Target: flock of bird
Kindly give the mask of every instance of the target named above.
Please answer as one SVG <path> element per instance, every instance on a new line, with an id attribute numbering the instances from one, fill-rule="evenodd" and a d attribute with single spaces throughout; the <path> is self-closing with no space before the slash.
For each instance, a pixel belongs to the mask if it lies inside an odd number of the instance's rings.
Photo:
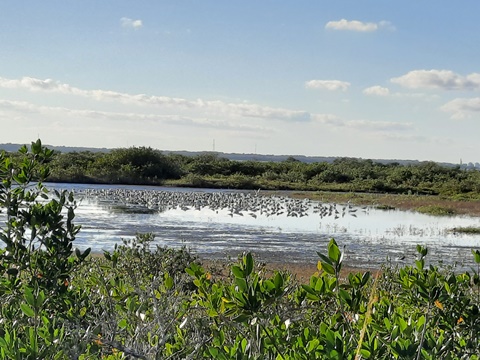
<path id="1" fill-rule="evenodd" d="M 161 212 L 171 209 L 192 210 L 200 210 L 207 208 L 216 212 L 226 209 L 229 216 L 250 216 L 255 218 L 260 215 L 267 216 L 278 216 L 301 217 L 317 213 L 320 218 L 327 217 L 341 218 L 348 214 L 355 217 L 358 209 L 349 204 L 323 203 L 306 199 L 297 199 L 281 196 L 260 196 L 259 191 L 249 192 L 240 192 L 218 191 L 211 192 L 193 191 L 168 191 L 146 190 L 114 189 L 85 189 L 80 195 L 90 199 L 95 199 L 100 202 L 105 202 L 133 207 L 140 207 Z M 362 209 L 367 212 L 367 207 Z"/>

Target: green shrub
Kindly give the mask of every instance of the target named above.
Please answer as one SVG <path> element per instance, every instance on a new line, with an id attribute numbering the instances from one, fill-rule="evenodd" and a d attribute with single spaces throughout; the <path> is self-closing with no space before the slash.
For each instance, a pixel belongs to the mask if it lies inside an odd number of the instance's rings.
<path id="1" fill-rule="evenodd" d="M 4 245 L 0 252 L 0 297 L 2 301 L 0 320 L 2 327 L 0 333 L 0 357 L 6 359 L 14 358 L 31 359 L 51 357 L 55 354 L 58 359 L 63 355 L 63 342 L 68 341 L 68 335 L 65 331 L 65 323 L 70 320 L 70 311 L 75 303 L 75 298 L 70 289 L 71 275 L 86 257 L 90 250 L 84 252 L 76 251 L 74 257 L 72 245 L 79 228 L 73 224 L 75 204 L 72 193 L 54 191 L 52 195 L 41 182 L 49 176 L 49 168 L 45 165 L 52 157 L 53 151 L 44 148 L 39 140 L 31 145 L 30 152 L 25 145 L 19 151 L 19 155 L 15 161 L 4 153 L 0 154 L 0 209 L 6 213 L 6 220 L 0 231 L 0 239 Z"/>

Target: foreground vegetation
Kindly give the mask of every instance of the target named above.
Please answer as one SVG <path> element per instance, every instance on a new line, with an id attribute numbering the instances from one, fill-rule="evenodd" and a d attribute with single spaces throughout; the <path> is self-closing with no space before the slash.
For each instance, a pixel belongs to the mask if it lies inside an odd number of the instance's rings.
<path id="1" fill-rule="evenodd" d="M 76 203 L 72 193 L 50 193 L 41 183 L 50 173 L 45 165 L 54 155 L 37 141 L 29 151 L 21 149 L 21 161 L 14 162 L 5 154 L 0 155 L 0 207 L 7 217 L 0 230 L 0 238 L 4 246 L 0 251 L 0 359 L 307 359 L 477 359 L 480 342 L 480 285 L 479 268 L 459 273 L 453 268 L 425 266 L 428 250 L 418 245 L 418 259 L 414 264 L 399 268 L 384 268 L 373 276 L 370 272 L 351 274 L 342 280 L 343 255 L 334 239 L 330 240 L 325 253 L 319 253 L 318 271 L 305 283 L 300 283 L 287 271 L 268 272 L 256 263 L 252 254 L 246 253 L 230 266 L 228 276 L 218 276 L 213 269 L 205 269 L 188 250 L 153 247 L 153 234 L 142 234 L 97 258 L 73 248 L 75 236 L 80 230 L 74 223 Z M 475 261 L 480 267 L 480 251 L 472 250 Z"/>
<path id="2" fill-rule="evenodd" d="M 331 163 L 303 163 L 292 158 L 282 162 L 235 161 L 219 157 L 214 152 L 191 157 L 174 154 L 165 154 L 154 149 L 142 147 L 133 147 L 113 150 L 107 153 L 78 152 L 66 153 L 56 153 L 49 159 L 51 171 L 47 180 L 59 182 L 138 184 L 147 184 L 221 188 L 279 190 L 361 192 L 404 194 L 425 194 L 446 196 L 458 200 L 479 199 L 480 189 L 480 172 L 475 170 L 464 170 L 459 167 L 444 167 L 433 162 L 424 162 L 417 165 L 384 164 L 362 159 L 340 158 Z"/>

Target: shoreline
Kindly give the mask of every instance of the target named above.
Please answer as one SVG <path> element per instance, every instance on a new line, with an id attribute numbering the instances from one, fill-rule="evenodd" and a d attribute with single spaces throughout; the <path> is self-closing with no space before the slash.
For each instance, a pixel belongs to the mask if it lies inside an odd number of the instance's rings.
<path id="1" fill-rule="evenodd" d="M 342 192 L 318 191 L 301 191 L 281 190 L 279 191 L 264 191 L 263 194 L 269 196 L 279 195 L 286 196 L 298 199 L 307 199 L 330 203 L 349 203 L 356 206 L 370 206 L 382 208 L 386 210 L 419 211 L 417 210 L 431 208 L 446 209 L 451 211 L 451 215 L 464 215 L 474 217 L 480 217 L 480 200 L 476 199 L 458 199 L 448 198 L 438 195 L 395 194 L 385 193 Z M 432 214 L 441 216 L 441 214 Z"/>
<path id="2" fill-rule="evenodd" d="M 311 276 L 318 272 L 317 263 L 319 263 L 314 261 L 296 262 L 291 262 L 285 261 L 281 262 L 277 260 L 271 262 L 260 259 L 254 257 L 257 270 L 261 269 L 265 274 L 270 275 L 275 271 L 285 271 L 291 273 L 296 279 L 302 283 L 308 283 Z M 238 259 L 216 258 L 212 259 L 199 257 L 197 259 L 201 266 L 215 278 L 224 279 L 230 276 L 230 269 L 232 265 L 238 263 Z M 345 263 L 342 267 L 341 278 L 345 279 L 350 273 L 364 273 L 369 271 L 374 275 L 382 270 L 378 268 L 360 267 L 350 266 Z M 103 257 L 103 253 L 97 252 L 91 252 L 88 257 L 98 258 Z"/>

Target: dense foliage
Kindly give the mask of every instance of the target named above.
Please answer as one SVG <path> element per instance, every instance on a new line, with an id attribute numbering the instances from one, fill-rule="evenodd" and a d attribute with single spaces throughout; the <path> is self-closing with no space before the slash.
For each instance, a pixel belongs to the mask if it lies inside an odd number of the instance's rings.
<path id="1" fill-rule="evenodd" d="M 480 285 L 479 268 L 461 273 L 425 264 L 428 250 L 418 245 L 418 259 L 413 266 L 394 268 L 386 267 L 373 276 L 369 272 L 353 274 L 341 279 L 344 256 L 334 239 L 330 240 L 323 253 L 319 252 L 318 271 L 303 285 L 286 271 L 269 272 L 256 264 L 253 255 L 247 252 L 229 267 L 228 276 L 217 275 L 214 269 L 205 269 L 187 249 L 171 249 L 154 246 L 152 234 L 140 235 L 95 258 L 72 248 L 79 229 L 74 223 L 75 198 L 69 193 L 50 193 L 41 182 L 50 174 L 46 165 L 54 155 L 38 141 L 32 144 L 30 153 L 24 147 L 16 160 L 3 153 L 0 157 L 0 208 L 7 218 L 0 230 L 0 239 L 3 243 L 0 253 L 0 359 L 323 359 L 477 359 L 480 342 Z M 475 261 L 480 267 L 480 251 L 472 250 Z"/>
<path id="2" fill-rule="evenodd" d="M 171 184 L 179 186 L 239 188 L 244 189 L 276 189 L 321 190 L 394 193 L 407 193 L 451 195 L 462 194 L 476 198 L 480 192 L 480 172 L 475 170 L 465 170 L 458 167 L 445 167 L 433 162 L 425 162 L 414 165 L 401 165 L 397 163 L 384 164 L 362 159 L 340 158 L 331 163 L 303 163 L 292 158 L 281 162 L 237 161 L 222 158 L 213 153 L 208 153 L 192 157 L 173 154 L 164 155 L 160 151 L 142 147 L 134 147 L 126 149 L 115 149 L 108 153 L 75 152 L 71 153 L 60 153 L 53 156 L 50 164 L 51 170 L 49 181 L 67 182 L 142 184 Z"/>

